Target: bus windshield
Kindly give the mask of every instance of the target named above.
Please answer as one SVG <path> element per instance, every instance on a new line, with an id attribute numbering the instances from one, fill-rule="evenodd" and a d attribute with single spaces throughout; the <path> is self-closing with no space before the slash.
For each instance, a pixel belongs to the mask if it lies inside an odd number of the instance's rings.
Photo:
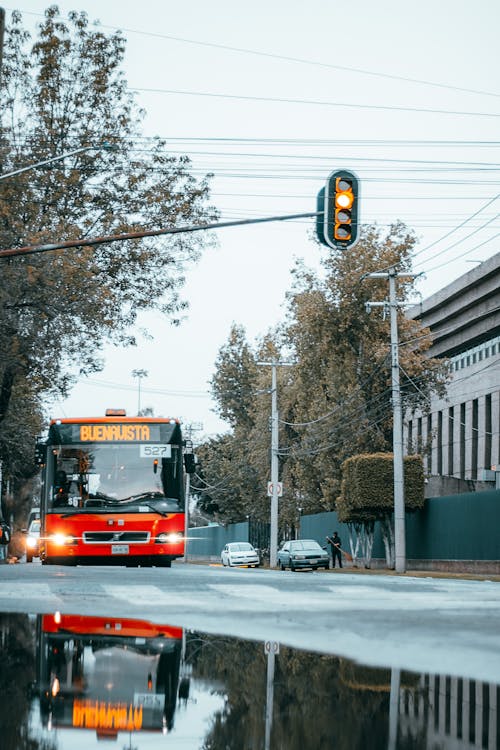
<path id="1" fill-rule="evenodd" d="M 151 511 L 163 514 L 182 511 L 182 467 L 180 446 L 174 444 L 152 445 L 136 443 L 84 442 L 69 444 L 51 445 L 48 476 L 49 482 L 48 511 L 65 512 L 140 512 Z"/>

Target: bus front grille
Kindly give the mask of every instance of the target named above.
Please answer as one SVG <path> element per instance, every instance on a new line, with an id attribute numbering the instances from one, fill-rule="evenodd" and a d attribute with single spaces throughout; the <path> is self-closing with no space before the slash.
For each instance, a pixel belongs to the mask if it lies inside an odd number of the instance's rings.
<path id="1" fill-rule="evenodd" d="M 125 543 L 148 543 L 150 540 L 150 532 L 146 531 L 124 531 L 120 532 L 106 531 L 92 531 L 83 533 L 83 542 L 87 544 Z"/>

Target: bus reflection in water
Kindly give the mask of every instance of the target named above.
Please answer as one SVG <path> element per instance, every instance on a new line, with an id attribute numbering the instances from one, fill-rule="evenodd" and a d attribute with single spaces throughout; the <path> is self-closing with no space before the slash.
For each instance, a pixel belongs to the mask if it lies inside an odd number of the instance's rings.
<path id="1" fill-rule="evenodd" d="M 50 730 L 66 728 L 96 731 L 97 739 L 116 739 L 120 732 L 138 732 L 145 731 L 166 733 L 172 729 L 178 692 L 183 632 L 181 628 L 159 625 L 140 620 L 64 615 L 57 613 L 53 615 L 40 615 L 37 620 L 38 642 L 37 684 L 40 701 L 40 713 L 43 726 Z"/>

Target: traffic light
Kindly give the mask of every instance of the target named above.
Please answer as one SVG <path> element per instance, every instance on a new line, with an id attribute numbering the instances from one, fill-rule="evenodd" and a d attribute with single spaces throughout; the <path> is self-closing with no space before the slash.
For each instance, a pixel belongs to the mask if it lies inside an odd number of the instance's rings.
<path id="1" fill-rule="evenodd" d="M 322 187 L 317 196 L 317 205 L 316 209 L 317 213 L 316 220 L 316 231 L 317 237 L 320 242 L 325 245 L 327 244 L 324 233 L 324 216 L 325 194 L 325 187 Z"/>
<path id="2" fill-rule="evenodd" d="M 324 198 L 324 218 L 323 231 L 324 243 L 334 248 L 346 249 L 353 246 L 358 241 L 358 215 L 359 193 L 359 180 L 353 172 L 345 170 L 337 170 L 330 175 L 327 181 Z"/>

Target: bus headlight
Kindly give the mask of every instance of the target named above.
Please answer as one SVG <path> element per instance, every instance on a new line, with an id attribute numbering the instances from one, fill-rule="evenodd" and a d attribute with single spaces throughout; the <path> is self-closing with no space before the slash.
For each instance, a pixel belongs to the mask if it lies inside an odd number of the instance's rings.
<path id="1" fill-rule="evenodd" d="M 77 542 L 73 536 L 61 534 L 62 533 L 57 533 L 51 536 L 51 540 L 55 545 L 60 546 L 75 544 Z"/>
<path id="2" fill-rule="evenodd" d="M 182 533 L 178 532 L 174 532 L 166 533 L 164 532 L 159 534 L 156 538 L 156 542 L 161 544 L 170 543 L 170 544 L 182 542 L 183 538 Z"/>

